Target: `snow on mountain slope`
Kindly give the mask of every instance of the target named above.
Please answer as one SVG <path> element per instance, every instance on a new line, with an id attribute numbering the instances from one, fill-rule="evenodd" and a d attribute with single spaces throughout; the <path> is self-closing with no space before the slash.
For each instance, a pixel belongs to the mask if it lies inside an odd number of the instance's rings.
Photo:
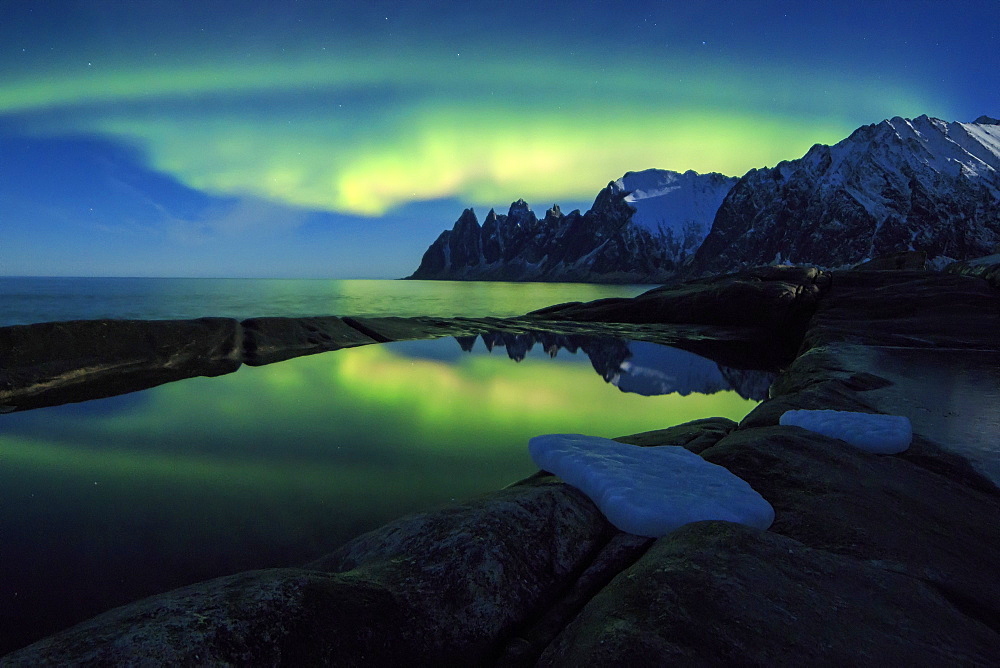
<path id="1" fill-rule="evenodd" d="M 637 172 L 629 172 L 612 184 L 618 190 L 629 193 L 624 200 L 636 210 L 630 221 L 637 226 L 658 235 L 688 240 L 685 246 L 687 250 L 695 250 L 709 231 L 716 212 L 727 194 L 739 179 L 735 177 L 727 177 L 717 173 L 701 174 L 691 171 L 680 173 L 667 170 L 650 169 Z"/>
<path id="2" fill-rule="evenodd" d="M 984 178 L 994 183 L 1000 169 L 1000 125 L 948 122 L 924 116 L 912 120 L 896 117 L 876 125 L 867 144 L 852 140 L 857 133 L 831 148 L 832 165 L 839 166 L 845 162 L 855 167 L 867 158 L 888 171 L 903 172 L 898 168 L 905 166 L 911 169 L 927 169 L 946 177 Z"/>
<path id="3" fill-rule="evenodd" d="M 895 118 L 860 128 L 835 146 L 814 145 L 802 159 L 779 163 L 776 167 L 751 170 L 734 186 L 718 210 L 713 226 L 688 269 L 695 275 L 775 262 L 812 263 L 823 267 L 837 267 L 896 252 L 911 250 L 925 251 L 929 258 L 965 259 L 991 253 L 1000 243 L 1000 122 L 983 116 L 972 123 L 957 123 L 923 116 L 913 119 Z"/>

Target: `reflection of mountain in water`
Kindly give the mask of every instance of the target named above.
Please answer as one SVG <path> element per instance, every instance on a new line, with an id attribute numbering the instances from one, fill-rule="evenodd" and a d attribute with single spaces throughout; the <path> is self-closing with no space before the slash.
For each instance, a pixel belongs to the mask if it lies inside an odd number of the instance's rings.
<path id="1" fill-rule="evenodd" d="M 488 351 L 492 351 L 496 346 L 505 348 L 509 359 L 520 362 L 537 343 L 553 358 L 561 348 L 575 354 L 579 349 L 587 354 L 596 372 L 622 391 L 648 396 L 676 393 L 683 395 L 694 393 L 710 394 L 724 390 L 735 390 L 743 399 L 766 400 L 769 387 L 775 376 L 773 372 L 724 367 L 709 359 L 681 349 L 640 341 L 630 341 L 609 337 L 595 337 L 580 335 L 561 335 L 542 332 L 520 333 L 496 331 L 484 333 L 479 337 L 455 337 L 462 349 L 471 353 L 477 338 L 481 338 Z"/>
<path id="2" fill-rule="evenodd" d="M 639 341 L 629 342 L 630 357 L 623 361 L 610 381 L 623 391 L 649 396 L 671 393 L 686 395 L 695 392 L 709 394 L 731 388 L 717 364 L 705 358 L 680 349 Z"/>

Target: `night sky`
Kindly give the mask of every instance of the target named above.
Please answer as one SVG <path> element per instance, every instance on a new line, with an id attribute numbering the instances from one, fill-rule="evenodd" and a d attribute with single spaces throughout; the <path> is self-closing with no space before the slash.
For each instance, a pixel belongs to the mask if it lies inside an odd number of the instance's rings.
<path id="1" fill-rule="evenodd" d="M 813 143 L 835 143 L 859 126 L 894 116 L 928 115 L 963 121 L 1000 113 L 1000 9 L 996 1 L 695 2 L 324 2 L 28 1 L 1 0 L 0 10 L 0 275 L 236 276 L 395 278 L 415 270 L 424 249 L 470 205 L 481 217 L 523 196 L 540 216 L 552 204 L 586 209 L 599 189 L 625 172 L 653 167 L 741 175 L 749 169 L 800 157 Z"/>

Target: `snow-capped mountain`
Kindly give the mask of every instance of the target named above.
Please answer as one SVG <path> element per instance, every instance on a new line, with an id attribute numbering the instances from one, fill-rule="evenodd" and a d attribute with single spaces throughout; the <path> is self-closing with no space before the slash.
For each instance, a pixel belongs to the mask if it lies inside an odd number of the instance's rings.
<path id="1" fill-rule="evenodd" d="M 897 117 L 860 128 L 835 146 L 814 145 L 802 159 L 779 163 L 776 167 L 751 170 L 732 188 L 717 212 L 712 229 L 688 268 L 691 274 L 732 271 L 745 267 L 776 262 L 808 263 L 826 267 L 836 267 L 899 251 L 925 250 L 930 258 L 964 259 L 994 253 L 1000 241 L 1000 121 L 984 116 L 971 123 L 949 122 L 922 116 L 911 120 Z"/>
<path id="2" fill-rule="evenodd" d="M 655 169 L 628 173 L 602 190 L 586 215 L 576 210 L 566 216 L 554 205 L 540 221 L 522 199 L 514 202 L 506 216 L 491 210 L 482 226 L 470 208 L 428 248 L 412 279 L 531 280 L 614 282 L 660 282 L 683 276 L 735 271 L 745 267 L 778 262 L 808 264 L 834 268 L 905 250 L 925 251 L 930 259 L 966 259 L 990 254 L 1000 249 L 1000 121 L 984 116 L 971 123 L 949 122 L 922 116 L 914 119 L 895 118 L 860 128 L 835 146 L 815 144 L 803 158 L 752 171 L 739 179 L 713 174 L 680 173 Z"/>
<path id="3" fill-rule="evenodd" d="M 444 231 L 425 253 L 411 279 L 586 281 L 603 282 L 658 282 L 671 278 L 679 265 L 695 251 L 707 234 L 716 210 L 737 179 L 713 173 L 701 175 L 691 171 L 682 174 L 661 169 L 628 173 L 602 190 L 586 215 L 577 210 L 565 215 L 554 205 L 540 220 L 522 199 L 512 203 L 506 216 L 491 210 L 481 226 L 473 210 L 467 208 L 451 230 Z"/>

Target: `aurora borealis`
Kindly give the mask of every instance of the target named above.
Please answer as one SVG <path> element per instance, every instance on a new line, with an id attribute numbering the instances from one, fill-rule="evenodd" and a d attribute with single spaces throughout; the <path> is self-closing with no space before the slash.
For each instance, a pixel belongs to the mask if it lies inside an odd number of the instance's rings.
<path id="1" fill-rule="evenodd" d="M 889 117 L 927 114 L 957 121 L 998 112 L 1000 83 L 996 68 L 998 20 L 993 2 L 792 3 L 676 2 L 595 3 L 210 2 L 197 4 L 152 1 L 4 3 L 0 11 L 0 275 L 313 276 L 340 278 L 393 278 L 412 272 L 426 246 L 470 204 L 482 215 L 523 196 L 538 212 L 553 204 L 586 208 L 602 185 L 628 171 L 655 167 L 741 175 L 749 169 L 799 157 L 815 142 L 835 143 L 859 126 Z"/>

